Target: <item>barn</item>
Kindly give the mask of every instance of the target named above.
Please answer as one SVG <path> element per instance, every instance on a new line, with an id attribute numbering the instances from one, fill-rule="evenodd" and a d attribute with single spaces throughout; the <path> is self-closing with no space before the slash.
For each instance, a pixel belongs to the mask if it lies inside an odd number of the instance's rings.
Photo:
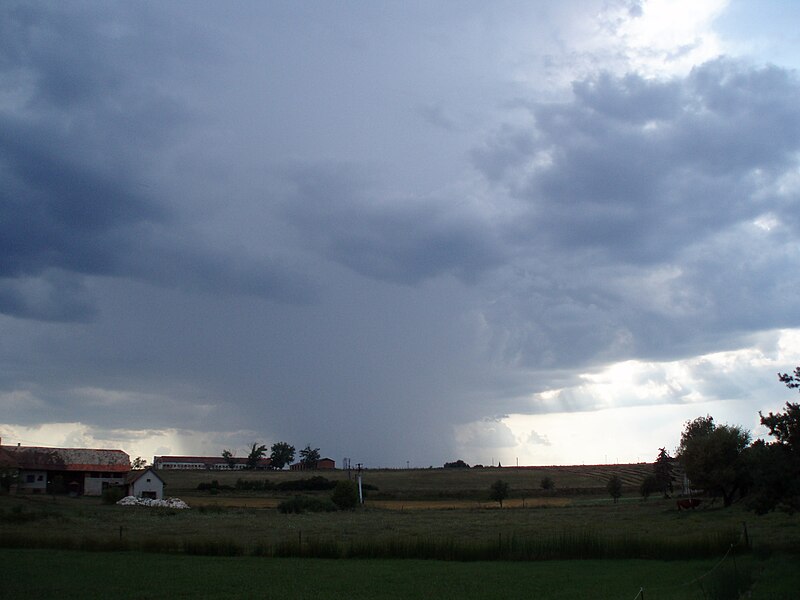
<path id="1" fill-rule="evenodd" d="M 0 446 L 0 457 L 5 468 L 16 469 L 18 474 L 16 487 L 18 493 L 47 494 L 67 493 L 71 495 L 101 495 L 103 489 L 110 486 L 124 485 L 125 479 L 131 468 L 129 455 L 121 450 L 103 449 L 51 448 L 16 445 L 18 446 Z"/>
<path id="2" fill-rule="evenodd" d="M 335 469 L 335 462 L 333 459 L 325 457 L 326 458 L 320 458 L 316 463 L 314 467 L 309 467 L 303 461 L 290 465 L 290 470 L 331 470 Z"/>

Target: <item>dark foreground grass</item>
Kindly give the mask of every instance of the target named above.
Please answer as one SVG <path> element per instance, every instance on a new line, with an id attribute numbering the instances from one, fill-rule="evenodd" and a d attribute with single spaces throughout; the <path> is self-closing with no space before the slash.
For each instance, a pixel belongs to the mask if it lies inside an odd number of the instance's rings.
<path id="1" fill-rule="evenodd" d="M 126 599 L 191 598 L 258 598 L 288 600 L 297 598 L 356 599 L 391 598 L 404 599 L 429 598 L 446 599 L 536 598 L 540 600 L 613 599 L 633 599 L 643 587 L 646 600 L 686 600 L 715 598 L 714 589 L 764 569 L 753 557 L 719 560 L 673 561 L 619 560 L 554 561 L 537 563 L 503 562 L 450 562 L 407 560 L 343 560 L 159 555 L 129 552 L 103 553 L 70 551 L 0 549 L 0 598 Z M 782 576 L 789 566 L 772 558 L 772 576 Z M 793 590 L 799 589 L 795 575 Z"/>
<path id="2" fill-rule="evenodd" d="M 680 560 L 712 558 L 727 554 L 740 555 L 749 552 L 749 548 L 741 543 L 739 533 L 732 530 L 718 535 L 700 534 L 679 540 L 639 537 L 610 538 L 591 531 L 567 532 L 551 536 L 523 537 L 499 534 L 494 540 L 477 540 L 469 541 L 435 537 L 372 539 L 341 541 L 330 538 L 303 538 L 301 531 L 296 538 L 275 542 L 244 544 L 231 538 L 175 537 L 76 537 L 9 534 L 0 537 L 0 547 L 18 549 L 74 550 L 100 552 L 119 552 L 182 553 L 201 556 L 255 556 L 271 558 L 388 559 L 421 559 L 447 561 L 521 561 L 619 559 Z"/>

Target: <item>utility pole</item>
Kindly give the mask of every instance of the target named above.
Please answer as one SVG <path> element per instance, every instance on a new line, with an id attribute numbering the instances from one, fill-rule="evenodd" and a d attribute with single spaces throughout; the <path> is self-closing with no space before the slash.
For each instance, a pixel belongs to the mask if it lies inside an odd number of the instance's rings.
<path id="1" fill-rule="evenodd" d="M 358 474 L 357 477 L 358 486 L 359 500 L 359 505 L 363 505 L 364 501 L 363 500 L 362 477 L 362 463 L 357 463 Z"/>

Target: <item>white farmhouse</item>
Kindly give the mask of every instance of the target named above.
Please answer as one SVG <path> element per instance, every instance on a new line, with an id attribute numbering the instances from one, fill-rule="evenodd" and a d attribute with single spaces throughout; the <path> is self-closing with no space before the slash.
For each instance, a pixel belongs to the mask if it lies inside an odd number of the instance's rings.
<path id="1" fill-rule="evenodd" d="M 164 498 L 164 482 L 151 467 L 147 469 L 131 471 L 126 478 L 127 491 L 127 495 L 130 496 L 160 500 Z"/>

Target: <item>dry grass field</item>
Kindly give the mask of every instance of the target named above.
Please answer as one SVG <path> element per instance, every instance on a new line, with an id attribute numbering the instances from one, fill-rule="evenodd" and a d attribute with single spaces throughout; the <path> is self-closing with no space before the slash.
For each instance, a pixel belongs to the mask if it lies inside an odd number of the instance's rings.
<path id="1" fill-rule="evenodd" d="M 755 552 L 738 558 L 734 570 L 750 560 L 752 573 L 776 572 L 757 581 L 755 589 L 777 591 L 777 597 L 792 586 L 791 574 L 782 572 L 800 547 L 800 518 L 778 512 L 757 517 L 739 503 L 727 509 L 707 502 L 695 511 L 678 511 L 674 501 L 652 496 L 644 501 L 638 493 L 639 481 L 651 471 L 651 465 L 604 465 L 571 467 L 387 470 L 364 471 L 363 482 L 378 489 L 369 491 L 365 506 L 353 512 L 283 514 L 275 508 L 281 500 L 299 494 L 326 496 L 331 492 L 275 492 L 274 484 L 320 475 L 332 480 L 347 478 L 347 472 L 163 472 L 168 495 L 184 499 L 192 508 L 185 510 L 106 505 L 97 497 L 0 495 L 0 547 L 21 564 L 13 568 L 27 568 L 23 557 L 64 556 L 64 550 L 91 550 L 97 558 L 74 558 L 77 562 L 112 565 L 120 553 L 145 565 L 162 564 L 165 559 L 147 557 L 153 553 L 169 557 L 177 569 L 185 570 L 189 587 L 199 580 L 189 575 L 202 558 L 210 565 L 228 564 L 225 572 L 256 561 L 299 560 L 285 563 L 297 571 L 327 572 L 335 582 L 346 564 L 363 564 L 356 569 L 363 573 L 375 572 L 376 583 L 396 575 L 396 597 L 424 597 L 405 564 L 419 572 L 425 562 L 410 560 L 424 558 L 460 562 L 481 561 L 492 572 L 518 571 L 523 561 L 570 559 L 557 567 L 565 573 L 583 573 L 593 558 L 601 567 L 560 596 L 561 587 L 551 584 L 536 597 L 618 597 L 620 582 L 631 573 L 631 560 L 648 559 L 639 563 L 654 572 L 642 581 L 664 576 L 671 581 L 689 580 L 710 570 L 734 543 L 741 549 L 746 538 Z M 207 597 L 229 597 L 236 580 L 214 577 L 200 588 Z M 508 482 L 512 493 L 502 507 L 488 500 L 489 485 L 498 479 Z M 625 481 L 624 496 L 613 504 L 605 489 L 606 480 L 615 473 Z M 614 585 L 606 595 L 584 595 L 605 571 L 613 574 Z M 271 491 L 236 491 L 237 479 L 273 482 Z M 318 583 L 300 594 L 289 577 L 284 597 L 320 597 Z M 647 598 L 708 598 L 705 589 L 693 589 L 690 595 L 672 585 L 678 592 Z M 473 582 L 451 597 L 493 597 Z M 553 567 L 540 569 L 528 585 L 545 582 Z M 555 490 L 541 490 L 541 480 L 547 476 L 555 482 Z M 374 559 L 369 561 L 315 561 L 319 558 L 357 558 Z M 197 488 L 214 480 L 221 486 L 212 492 Z M 327 590 L 331 597 L 345 597 L 351 590 Z M 635 593 L 636 578 L 622 587 Z M 51 591 L 63 588 L 57 579 L 49 583 Z M 665 564 L 675 565 L 675 571 L 667 577 Z M 450 568 L 436 566 L 429 569 L 440 574 Z M 756 556 L 773 556 L 767 562 L 759 563 Z M 362 597 L 377 597 L 370 587 Z"/>
<path id="2" fill-rule="evenodd" d="M 365 507 L 355 512 L 283 514 L 274 509 L 281 500 L 297 493 L 223 490 L 215 494 L 198 490 L 197 484 L 217 479 L 221 485 L 234 486 L 238 478 L 286 481 L 318 474 L 332 479 L 348 477 L 341 471 L 300 474 L 296 472 L 213 473 L 207 472 L 164 472 L 168 495 L 183 498 L 193 508 L 187 511 L 146 509 L 103 505 L 98 498 L 37 497 L 0 496 L 0 510 L 10 517 L 0 522 L 0 535 L 49 535 L 113 539 L 121 535 L 133 539 L 229 539 L 245 545 L 311 538 L 348 542 L 354 540 L 427 539 L 432 538 L 468 542 L 515 536 L 528 539 L 591 532 L 606 539 L 642 538 L 678 541 L 700 535 L 715 535 L 742 530 L 746 521 L 750 540 L 783 548 L 800 546 L 800 524 L 797 517 L 778 513 L 757 517 L 738 504 L 728 509 L 706 504 L 696 511 L 677 511 L 674 501 L 653 497 L 644 502 L 639 495 L 636 480 L 649 472 L 650 465 L 596 466 L 451 470 L 365 471 L 364 482 L 379 488 L 368 494 Z M 605 479 L 613 473 L 623 473 L 628 484 L 619 504 L 613 504 L 605 490 Z M 498 478 L 509 482 L 512 494 L 501 509 L 487 498 L 490 484 Z M 36 526 L 10 519 L 12 509 L 32 513 Z M 556 489 L 548 493 L 536 488 L 545 475 L 555 480 Z M 330 492 L 313 492 L 323 497 Z"/>
<path id="3" fill-rule="evenodd" d="M 453 469 L 410 469 L 406 470 L 370 469 L 362 472 L 363 483 L 379 488 L 374 492 L 369 492 L 369 498 L 376 500 L 455 500 L 464 499 L 485 501 L 489 486 L 498 479 L 509 482 L 512 499 L 554 496 L 576 496 L 604 494 L 606 481 L 615 474 L 621 478 L 628 494 L 636 493 L 643 478 L 652 472 L 652 464 L 640 463 L 628 465 L 598 465 Z M 167 486 L 167 494 L 179 497 L 195 497 L 203 494 L 197 490 L 198 484 L 217 480 L 220 485 L 234 486 L 237 480 L 268 480 L 274 483 L 319 475 L 332 480 L 347 479 L 347 471 L 335 470 L 331 471 L 291 472 L 287 471 L 216 472 L 202 471 L 159 471 Z M 547 476 L 555 483 L 555 490 L 547 492 L 542 489 L 541 480 Z"/>

